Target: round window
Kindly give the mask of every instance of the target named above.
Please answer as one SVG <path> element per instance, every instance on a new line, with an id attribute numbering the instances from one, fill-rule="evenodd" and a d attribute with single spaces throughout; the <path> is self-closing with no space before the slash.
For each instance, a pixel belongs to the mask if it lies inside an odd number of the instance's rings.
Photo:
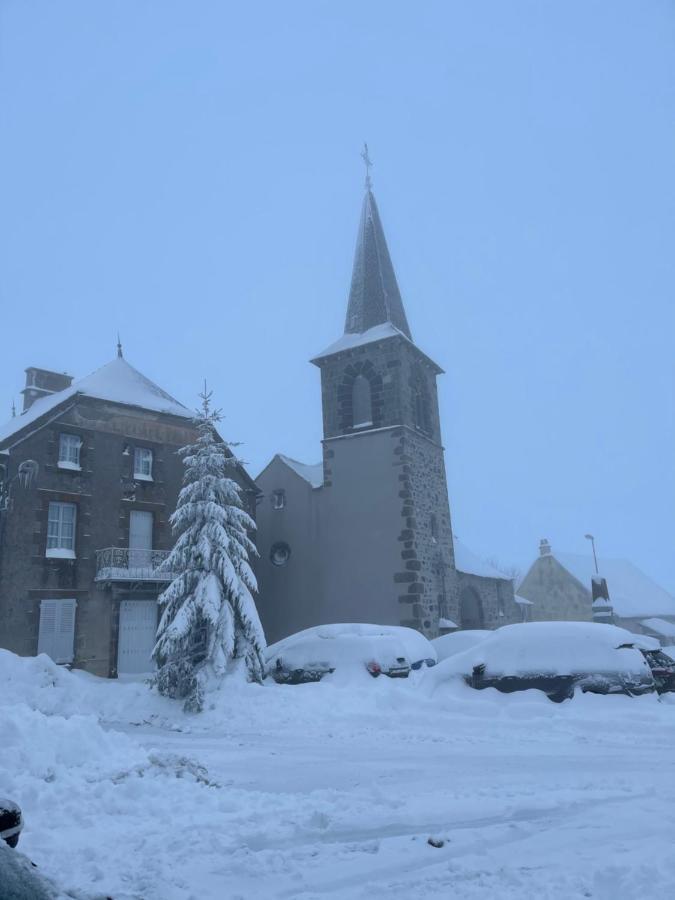
<path id="1" fill-rule="evenodd" d="M 278 542 L 273 545 L 270 552 L 270 559 L 273 565 L 278 566 L 285 566 L 288 562 L 291 554 L 290 547 L 285 542 Z"/>

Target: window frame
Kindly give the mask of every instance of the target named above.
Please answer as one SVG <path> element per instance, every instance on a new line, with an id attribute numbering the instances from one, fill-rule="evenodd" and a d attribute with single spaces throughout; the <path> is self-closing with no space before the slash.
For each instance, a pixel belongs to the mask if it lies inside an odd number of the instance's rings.
<path id="1" fill-rule="evenodd" d="M 286 491 L 283 489 L 277 489 L 272 492 L 272 506 L 274 510 L 284 509 L 286 505 Z"/>
<path id="2" fill-rule="evenodd" d="M 47 512 L 47 529 L 45 553 L 46 558 L 75 559 L 76 553 L 77 504 L 65 501 L 49 501 Z M 67 521 L 63 514 L 66 508 L 72 510 L 72 521 Z M 68 538 L 65 533 L 68 526 L 71 528 L 72 532 Z M 57 515 L 53 515 L 53 511 L 57 511 Z M 51 528 L 55 523 L 56 529 Z"/>
<path id="3" fill-rule="evenodd" d="M 81 436 L 68 432 L 61 432 L 59 435 L 59 444 L 57 464 L 58 468 L 66 470 L 81 471 L 81 450 L 83 442 Z M 70 459 L 68 453 L 64 454 L 64 448 L 68 451 L 68 445 L 70 445 L 70 449 L 76 448 L 75 459 Z"/>
<path id="4" fill-rule="evenodd" d="M 154 481 L 153 476 L 154 454 L 151 448 L 140 446 L 135 446 L 133 460 L 133 476 L 135 480 L 144 481 Z M 149 460 L 149 472 L 142 471 L 143 463 Z"/>

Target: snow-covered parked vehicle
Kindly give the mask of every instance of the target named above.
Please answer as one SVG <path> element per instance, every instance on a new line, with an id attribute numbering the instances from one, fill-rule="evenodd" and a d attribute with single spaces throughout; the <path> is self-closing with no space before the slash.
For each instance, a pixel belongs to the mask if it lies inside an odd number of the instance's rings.
<path id="1" fill-rule="evenodd" d="M 393 678 L 408 676 L 412 668 L 436 663 L 436 655 L 429 641 L 416 631 L 398 626 L 358 624 L 332 624 L 312 627 L 292 635 L 267 648 L 267 672 L 279 683 L 296 684 L 321 680 L 327 674 L 336 671 L 367 671 L 373 678 L 383 674 Z"/>
<path id="2" fill-rule="evenodd" d="M 402 626 L 375 626 L 379 629 L 383 629 L 388 634 L 400 639 L 404 646 L 412 671 L 435 666 L 438 660 L 437 653 L 432 642 L 418 631 L 414 629 Z"/>
<path id="3" fill-rule="evenodd" d="M 493 634 L 494 632 L 490 630 L 467 629 L 454 632 L 432 639 L 431 643 L 435 650 L 437 655 L 437 660 L 439 663 L 450 657 L 463 652 L 475 646 Z"/>
<path id="4" fill-rule="evenodd" d="M 572 697 L 577 689 L 583 692 L 638 695 L 655 691 L 655 680 L 643 652 L 658 650 L 658 642 L 646 636 L 634 634 L 616 626 L 581 622 L 536 622 L 504 626 L 471 648 L 448 658 L 436 667 L 436 679 L 440 682 L 446 678 L 461 677 L 473 688 L 480 689 L 491 687 L 506 693 L 531 689 L 542 690 L 550 699 L 558 702 Z"/>

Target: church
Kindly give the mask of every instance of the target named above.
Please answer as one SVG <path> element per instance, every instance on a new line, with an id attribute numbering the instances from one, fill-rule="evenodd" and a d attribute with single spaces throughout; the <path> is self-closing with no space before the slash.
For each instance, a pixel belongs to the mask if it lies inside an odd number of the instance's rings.
<path id="1" fill-rule="evenodd" d="M 431 637 L 459 628 L 491 628 L 523 620 L 525 608 L 515 599 L 512 580 L 462 547 L 453 536 L 442 442 L 436 380 L 443 371 L 413 340 L 370 181 L 367 176 L 343 335 L 310 361 L 320 370 L 323 414 L 322 462 L 309 466 L 277 453 L 256 480 L 258 488 L 259 610 L 269 643 L 309 626 L 338 622 L 368 622 L 412 627 Z"/>

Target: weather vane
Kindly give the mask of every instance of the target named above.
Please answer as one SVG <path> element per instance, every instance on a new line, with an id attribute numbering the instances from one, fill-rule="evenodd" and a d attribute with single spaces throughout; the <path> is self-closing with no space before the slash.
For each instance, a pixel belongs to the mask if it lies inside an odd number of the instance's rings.
<path id="1" fill-rule="evenodd" d="M 372 161 L 370 158 L 367 143 L 364 142 L 364 147 L 361 153 L 361 158 L 362 158 L 366 168 L 365 186 L 367 190 L 370 190 L 372 186 L 372 181 L 370 175 L 370 170 L 373 165 Z"/>

